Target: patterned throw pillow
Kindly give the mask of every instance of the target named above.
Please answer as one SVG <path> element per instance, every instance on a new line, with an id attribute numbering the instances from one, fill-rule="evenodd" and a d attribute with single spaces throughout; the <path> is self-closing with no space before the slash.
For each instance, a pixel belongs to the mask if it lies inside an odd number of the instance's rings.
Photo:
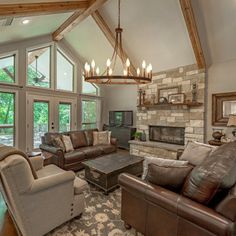
<path id="1" fill-rule="evenodd" d="M 93 132 L 93 143 L 94 147 L 95 145 L 104 144 L 110 144 L 110 140 L 111 132 L 109 131 L 103 131 L 99 132 Z"/>
<path id="2" fill-rule="evenodd" d="M 60 148 L 64 153 L 66 151 L 65 146 L 61 138 L 60 137 L 56 137 L 53 141 L 53 146 L 57 148 Z"/>
<path id="3" fill-rule="evenodd" d="M 62 135 L 62 140 L 64 144 L 65 148 L 65 151 L 68 152 L 73 151 L 74 150 L 71 140 L 70 136 Z"/>

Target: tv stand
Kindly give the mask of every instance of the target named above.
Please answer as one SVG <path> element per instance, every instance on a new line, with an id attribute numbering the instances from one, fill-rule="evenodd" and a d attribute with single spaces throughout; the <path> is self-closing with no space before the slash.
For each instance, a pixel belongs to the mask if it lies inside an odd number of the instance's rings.
<path id="1" fill-rule="evenodd" d="M 125 149 L 129 149 L 129 141 L 134 139 L 134 135 L 136 131 L 136 129 L 135 127 L 123 126 L 116 126 L 104 125 L 103 128 L 103 130 L 108 130 L 112 132 L 111 135 L 113 137 L 118 139 L 118 147 L 121 148 Z"/>

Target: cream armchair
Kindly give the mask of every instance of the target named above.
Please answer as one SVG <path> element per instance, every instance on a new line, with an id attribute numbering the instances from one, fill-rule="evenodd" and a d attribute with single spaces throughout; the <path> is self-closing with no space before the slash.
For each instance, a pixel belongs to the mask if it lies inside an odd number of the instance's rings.
<path id="1" fill-rule="evenodd" d="M 82 213 L 84 208 L 84 196 L 83 192 L 88 186 L 86 181 L 82 180 L 75 176 L 74 172 L 70 171 L 65 171 L 54 165 L 49 165 L 43 168 L 43 159 L 40 157 L 30 158 L 33 168 L 36 172 L 38 179 L 34 179 L 30 166 L 26 159 L 20 155 L 15 154 L 8 157 L 1 161 L 0 160 L 1 182 L 1 190 L 11 215 L 19 233 L 24 236 L 42 236 L 63 223 Z"/>

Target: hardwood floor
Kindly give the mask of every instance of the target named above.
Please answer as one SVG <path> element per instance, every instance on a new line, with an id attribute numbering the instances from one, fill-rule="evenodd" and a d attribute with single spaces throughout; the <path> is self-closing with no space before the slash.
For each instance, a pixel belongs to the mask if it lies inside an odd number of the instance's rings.
<path id="1" fill-rule="evenodd" d="M 0 236 L 17 236 L 17 231 L 16 233 L 15 227 L 9 214 L 7 208 L 0 192 Z"/>

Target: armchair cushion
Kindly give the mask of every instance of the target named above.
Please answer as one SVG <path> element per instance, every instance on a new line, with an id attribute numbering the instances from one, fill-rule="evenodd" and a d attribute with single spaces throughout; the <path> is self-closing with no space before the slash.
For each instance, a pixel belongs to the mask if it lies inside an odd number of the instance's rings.
<path id="1" fill-rule="evenodd" d="M 76 177 L 74 181 L 74 191 L 75 195 L 78 195 L 82 193 L 86 190 L 90 188 L 89 187 L 88 183 L 84 180 L 77 177 Z"/>
<path id="2" fill-rule="evenodd" d="M 147 181 L 153 184 L 164 187 L 171 190 L 175 191 L 179 190 L 182 186 L 184 182 L 185 179 L 190 172 L 192 170 L 193 166 L 186 166 L 178 167 L 168 166 L 170 167 L 163 166 L 159 166 L 152 163 L 148 165 L 148 172 L 146 178 Z"/>

